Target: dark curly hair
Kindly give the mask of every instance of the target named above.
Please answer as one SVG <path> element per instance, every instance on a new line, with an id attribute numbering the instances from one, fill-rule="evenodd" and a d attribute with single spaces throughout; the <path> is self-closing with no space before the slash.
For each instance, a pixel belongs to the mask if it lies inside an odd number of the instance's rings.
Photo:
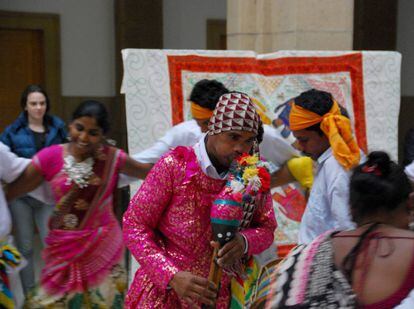
<path id="1" fill-rule="evenodd" d="M 92 100 L 88 100 L 82 102 L 75 110 L 72 115 L 72 121 L 82 117 L 91 117 L 95 119 L 97 124 L 102 130 L 105 135 L 109 131 L 110 127 L 107 110 L 104 104 L 98 101 Z"/>
<path id="2" fill-rule="evenodd" d="M 205 108 L 212 110 L 214 110 L 217 104 L 219 98 L 224 94 L 230 91 L 221 83 L 215 80 L 204 79 L 197 82 L 194 86 L 192 90 L 190 95 L 189 100 Z"/>
<path id="3" fill-rule="evenodd" d="M 368 160 L 354 169 L 350 182 L 350 197 L 351 211 L 355 222 L 357 222 L 366 215 L 372 214 L 381 209 L 391 211 L 399 207 L 401 203 L 407 200 L 412 190 L 411 184 L 406 175 L 403 168 L 391 160 L 387 153 L 380 151 L 373 151 L 368 156 Z"/>

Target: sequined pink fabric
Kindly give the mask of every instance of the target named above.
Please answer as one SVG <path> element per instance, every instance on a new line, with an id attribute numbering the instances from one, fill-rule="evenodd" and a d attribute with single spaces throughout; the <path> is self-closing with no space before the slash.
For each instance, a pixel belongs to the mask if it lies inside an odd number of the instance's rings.
<path id="1" fill-rule="evenodd" d="M 129 208 L 124 216 L 123 227 L 124 239 L 128 247 L 140 265 L 126 298 L 125 308 L 188 308 L 184 300 L 179 299 L 175 292 L 167 286 L 177 271 L 186 271 L 208 278 L 212 249 L 209 244 L 212 237 L 210 218 L 210 211 L 213 201 L 224 185 L 224 181 L 210 178 L 203 173 L 197 163 L 196 157 L 192 148 L 178 147 L 166 155 L 155 165 L 143 184 L 130 203 Z M 270 246 L 273 240 L 273 232 L 276 226 L 270 195 L 264 204 L 257 209 L 251 227 L 243 231 L 249 243 L 249 253 L 258 253 Z M 228 308 L 230 297 L 229 277 L 224 274 L 222 280 L 217 304 L 217 308 Z"/>
<path id="2" fill-rule="evenodd" d="M 101 185 L 94 196 L 92 201 L 88 206 L 89 210 L 81 226 L 75 229 L 51 229 L 45 239 L 47 245 L 41 254 L 45 263 L 41 276 L 41 286 L 51 295 L 62 295 L 67 293 L 84 291 L 86 287 L 96 287 L 104 281 L 105 277 L 109 276 L 112 268 L 121 260 L 124 249 L 121 229 L 113 212 L 113 193 L 116 188 L 119 171 L 125 162 L 126 154 L 121 150 L 112 149 L 113 155 L 105 161 L 105 168 L 101 176 L 105 179 L 105 183 Z M 67 194 L 73 184 L 66 184 L 67 174 L 62 171 L 64 163 L 63 158 L 64 151 L 62 145 L 54 145 L 41 150 L 33 159 L 33 164 L 43 175 L 50 184 L 57 201 Z M 105 146 L 103 152 L 108 155 L 110 147 Z"/>

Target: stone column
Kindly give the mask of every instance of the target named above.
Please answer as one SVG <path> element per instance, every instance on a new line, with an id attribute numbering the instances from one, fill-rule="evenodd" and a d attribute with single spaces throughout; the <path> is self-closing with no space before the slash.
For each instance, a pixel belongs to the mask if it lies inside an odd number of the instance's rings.
<path id="1" fill-rule="evenodd" d="M 265 53 L 288 49 L 301 50 L 351 50 L 353 46 L 353 30 L 354 0 L 228 0 L 227 19 L 227 48 L 237 50 L 253 50 L 259 53 Z"/>

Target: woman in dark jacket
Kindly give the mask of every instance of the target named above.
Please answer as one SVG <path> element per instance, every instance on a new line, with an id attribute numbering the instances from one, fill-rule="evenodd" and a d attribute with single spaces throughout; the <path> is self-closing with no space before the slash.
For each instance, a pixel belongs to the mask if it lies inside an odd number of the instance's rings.
<path id="1" fill-rule="evenodd" d="M 48 146 L 65 142 L 67 138 L 67 132 L 65 128 L 65 124 L 60 118 L 48 114 L 50 107 L 50 102 L 46 92 L 39 85 L 29 85 L 23 92 L 21 98 L 21 106 L 23 111 L 13 123 L 6 128 L 0 137 L 0 141 L 7 145 L 14 153 L 20 157 L 30 158 L 41 149 Z M 39 232 L 42 242 L 47 234 L 47 225 L 48 219 L 54 207 L 44 203 L 28 195 L 26 195 L 11 202 L 9 206 L 11 211 L 17 246 L 19 250 L 27 260 L 28 264 L 21 272 L 22 281 L 25 294 L 35 285 L 33 263 L 33 241 L 35 230 L 35 225 Z"/>

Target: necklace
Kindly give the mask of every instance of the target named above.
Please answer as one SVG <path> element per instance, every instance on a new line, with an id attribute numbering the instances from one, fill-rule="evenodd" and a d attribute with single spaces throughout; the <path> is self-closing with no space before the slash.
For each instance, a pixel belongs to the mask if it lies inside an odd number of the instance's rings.
<path id="1" fill-rule="evenodd" d="M 64 168 L 63 168 L 65 172 L 68 176 L 66 183 L 68 185 L 72 182 L 76 183 L 80 188 L 84 188 L 89 185 L 88 180 L 93 175 L 93 171 L 92 171 L 94 163 L 94 158 L 90 157 L 85 160 L 81 162 L 76 162 L 75 158 L 71 155 L 67 155 L 64 159 Z"/>

